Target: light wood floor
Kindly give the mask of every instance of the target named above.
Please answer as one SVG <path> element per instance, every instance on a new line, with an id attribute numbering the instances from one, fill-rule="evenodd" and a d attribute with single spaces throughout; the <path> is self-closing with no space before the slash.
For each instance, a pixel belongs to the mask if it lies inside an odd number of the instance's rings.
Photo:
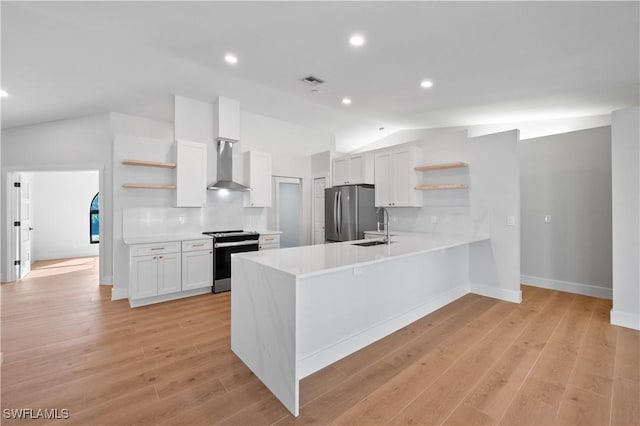
<path id="1" fill-rule="evenodd" d="M 20 283 L 2 284 L 2 408 L 68 408 L 71 419 L 54 422 L 66 425 L 216 424 L 257 425 L 297 423 L 375 425 L 380 424 L 445 424 L 449 425 L 496 424 L 574 424 L 579 425 L 640 424 L 640 333 L 609 325 L 610 301 L 523 286 L 524 302 L 518 305 L 470 294 L 376 343 L 305 379 L 301 385 L 301 415 L 295 420 L 229 349 L 230 294 L 207 295 L 131 310 L 126 301 L 110 302 L 110 287 L 98 287 L 96 258 L 34 265 L 34 274 Z M 29 422 L 2 419 L 3 424 L 25 424 Z"/>

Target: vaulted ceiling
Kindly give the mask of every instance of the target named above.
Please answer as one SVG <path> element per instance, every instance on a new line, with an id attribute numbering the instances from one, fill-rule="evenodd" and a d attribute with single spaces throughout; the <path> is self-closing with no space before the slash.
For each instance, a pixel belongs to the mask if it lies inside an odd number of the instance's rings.
<path id="1" fill-rule="evenodd" d="M 2 2 L 1 86 L 10 96 L 2 99 L 2 128 L 114 110 L 164 120 L 172 120 L 173 93 L 210 101 L 220 94 L 239 99 L 246 110 L 335 133 L 352 149 L 397 129 L 455 126 L 603 114 L 639 103 L 640 47 L 639 2 L 158 2 Z M 315 95 L 300 79 L 310 73 L 326 81 Z M 348 43 L 350 34 L 363 33 L 367 42 L 357 49 Z M 222 59 L 227 52 L 235 53 L 240 61 L 232 66 Z M 425 78 L 435 83 L 427 90 L 418 85 Z M 346 95 L 353 100 L 347 107 L 340 102 Z"/>

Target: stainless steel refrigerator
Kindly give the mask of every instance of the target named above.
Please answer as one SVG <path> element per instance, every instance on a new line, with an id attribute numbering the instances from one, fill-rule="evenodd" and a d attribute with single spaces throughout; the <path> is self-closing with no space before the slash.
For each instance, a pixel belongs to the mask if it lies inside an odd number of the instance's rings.
<path id="1" fill-rule="evenodd" d="M 376 229 L 377 215 L 374 205 L 374 185 L 349 185 L 325 189 L 325 238 L 327 242 L 335 242 L 356 240 L 364 238 L 364 231 Z"/>

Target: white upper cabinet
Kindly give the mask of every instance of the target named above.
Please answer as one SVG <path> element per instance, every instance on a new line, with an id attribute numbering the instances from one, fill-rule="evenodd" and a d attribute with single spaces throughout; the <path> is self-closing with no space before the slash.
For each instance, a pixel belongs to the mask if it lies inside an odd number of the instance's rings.
<path id="1" fill-rule="evenodd" d="M 414 168 L 419 162 L 421 158 L 421 151 L 415 147 L 407 147 L 379 153 L 375 155 L 375 207 L 418 207 L 422 206 L 422 193 L 415 189 L 418 183 L 418 176 Z"/>
<path id="2" fill-rule="evenodd" d="M 207 145 L 203 143 L 177 140 L 176 143 L 176 207 L 203 207 L 206 203 L 207 169 Z"/>
<path id="3" fill-rule="evenodd" d="M 244 207 L 271 207 L 272 193 L 272 167 L 270 154 L 253 151 L 247 151 L 243 153 L 243 168 L 244 184 L 252 189 L 244 198 Z"/>
<path id="4" fill-rule="evenodd" d="M 213 122 L 213 135 L 214 139 L 222 139 L 234 141 L 240 141 L 240 103 L 233 99 L 223 97 L 219 97 L 214 105 Z"/>
<path id="5" fill-rule="evenodd" d="M 374 171 L 373 156 L 368 153 L 361 153 L 334 159 L 332 163 L 332 182 L 333 186 L 357 184 L 374 184 Z"/>

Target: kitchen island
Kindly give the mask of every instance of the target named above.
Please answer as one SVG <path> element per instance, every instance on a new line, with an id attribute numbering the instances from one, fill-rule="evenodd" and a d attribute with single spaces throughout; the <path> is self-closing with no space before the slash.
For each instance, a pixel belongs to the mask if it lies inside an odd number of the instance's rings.
<path id="1" fill-rule="evenodd" d="M 392 237 L 392 243 L 366 247 L 354 245 L 365 240 L 232 255 L 231 328 L 231 348 L 295 417 L 299 411 L 299 381 L 326 366 L 384 337 L 468 293 L 469 289 L 469 245 L 490 239 L 487 235 L 466 236 L 419 234 L 403 234 Z"/>

